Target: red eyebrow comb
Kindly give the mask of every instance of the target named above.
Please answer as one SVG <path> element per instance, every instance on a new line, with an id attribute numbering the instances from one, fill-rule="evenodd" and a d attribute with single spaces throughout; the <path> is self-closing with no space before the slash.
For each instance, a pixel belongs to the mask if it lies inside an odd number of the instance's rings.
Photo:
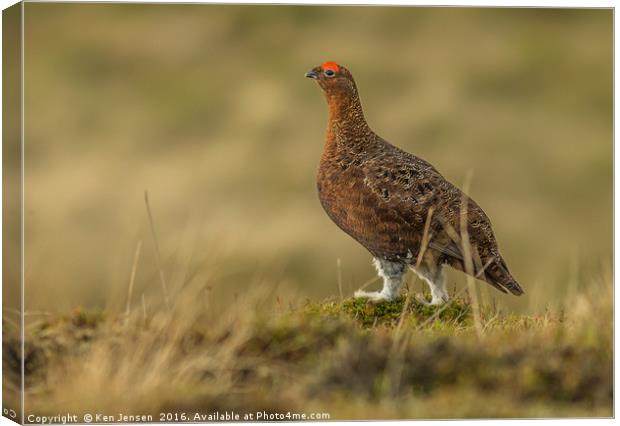
<path id="1" fill-rule="evenodd" d="M 327 70 L 331 70 L 337 73 L 340 69 L 340 67 L 337 63 L 332 61 L 329 61 L 322 64 L 322 68 L 324 71 Z"/>

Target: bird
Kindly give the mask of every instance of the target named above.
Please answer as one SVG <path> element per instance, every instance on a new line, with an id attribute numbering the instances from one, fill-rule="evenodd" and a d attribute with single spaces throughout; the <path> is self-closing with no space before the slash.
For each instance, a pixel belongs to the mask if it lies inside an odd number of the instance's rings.
<path id="1" fill-rule="evenodd" d="M 410 268 L 429 286 L 431 301 L 418 294 L 419 301 L 428 305 L 440 305 L 448 302 L 449 297 L 446 287 L 445 267 L 450 266 L 485 282 L 501 292 L 519 296 L 525 292 L 511 274 L 499 251 L 489 218 L 478 204 L 446 179 L 428 162 L 388 142 L 373 131 L 366 122 L 355 81 L 350 71 L 336 62 L 328 61 L 306 72 L 305 77 L 315 80 L 326 98 L 328 107 L 328 124 L 316 180 L 320 203 L 329 217 L 335 224 L 369 251 L 379 276 L 383 279 L 383 290 L 370 292 L 359 290 L 354 293 L 354 298 L 365 298 L 372 302 L 393 301 L 399 297 L 406 273 Z"/>

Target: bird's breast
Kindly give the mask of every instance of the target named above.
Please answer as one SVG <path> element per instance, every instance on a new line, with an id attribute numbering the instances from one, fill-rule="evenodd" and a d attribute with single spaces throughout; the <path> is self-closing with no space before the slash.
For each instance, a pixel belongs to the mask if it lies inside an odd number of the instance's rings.
<path id="1" fill-rule="evenodd" d="M 354 184 L 354 180 L 350 171 L 340 166 L 337 161 L 327 160 L 323 159 L 320 164 L 317 177 L 317 188 L 320 202 L 326 212 L 339 226 L 347 217 L 345 205 L 351 203 L 351 196 L 346 194 L 347 185 Z"/>
<path id="2" fill-rule="evenodd" d="M 365 184 L 363 172 L 360 167 L 353 165 L 347 167 L 339 161 L 321 161 L 317 178 L 317 188 L 320 201 L 327 214 L 336 225 L 375 254 L 374 243 L 377 239 L 377 233 L 383 234 L 382 228 L 386 223 L 386 217 L 390 214 L 377 203 L 376 195 L 371 192 Z"/>

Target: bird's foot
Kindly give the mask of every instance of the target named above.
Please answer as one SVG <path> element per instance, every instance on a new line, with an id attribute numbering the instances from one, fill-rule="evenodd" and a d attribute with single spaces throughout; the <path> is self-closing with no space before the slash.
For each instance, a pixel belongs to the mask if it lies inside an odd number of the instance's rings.
<path id="1" fill-rule="evenodd" d="M 375 303 L 386 301 L 391 301 L 392 299 L 387 295 L 381 292 L 368 292 L 361 290 L 359 290 L 354 293 L 354 298 L 358 299 L 359 298 L 365 298 L 369 301 Z"/>
<path id="2" fill-rule="evenodd" d="M 417 293 L 415 299 L 420 303 L 427 306 L 436 306 L 444 304 L 444 303 L 448 300 L 440 297 L 432 297 L 431 301 L 429 302 L 422 294 L 418 293 Z"/>

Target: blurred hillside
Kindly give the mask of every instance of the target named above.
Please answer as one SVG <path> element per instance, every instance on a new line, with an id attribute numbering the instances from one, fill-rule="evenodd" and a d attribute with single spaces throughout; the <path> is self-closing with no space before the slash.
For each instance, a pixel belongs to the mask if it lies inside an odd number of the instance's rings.
<path id="1" fill-rule="evenodd" d="M 167 280 L 173 296 L 189 283 L 202 283 L 225 303 L 252 285 L 285 286 L 315 300 L 338 294 L 336 260 L 340 258 L 346 295 L 374 276 L 369 254 L 330 222 L 318 203 L 314 181 L 326 123 L 326 105 L 317 86 L 302 76 L 306 70 L 328 59 L 345 64 L 355 75 L 368 121 L 376 132 L 397 145 L 433 163 L 452 183 L 462 184 L 469 169 L 474 173 L 470 192 L 492 220 L 504 256 L 527 293 L 519 300 L 491 292 L 498 304 L 528 311 L 563 301 L 567 292 L 576 290 L 582 277 L 597 274 L 612 262 L 612 10 L 588 10 L 353 7 L 72 4 L 25 4 L 26 208 L 26 308 L 61 312 L 77 305 L 123 309 L 136 243 L 143 242 L 135 276 L 134 304 L 145 294 L 149 304 L 161 302 L 157 263 L 144 202 L 144 190 L 148 190 Z M 466 285 L 462 274 L 450 274 L 449 288 Z"/>

